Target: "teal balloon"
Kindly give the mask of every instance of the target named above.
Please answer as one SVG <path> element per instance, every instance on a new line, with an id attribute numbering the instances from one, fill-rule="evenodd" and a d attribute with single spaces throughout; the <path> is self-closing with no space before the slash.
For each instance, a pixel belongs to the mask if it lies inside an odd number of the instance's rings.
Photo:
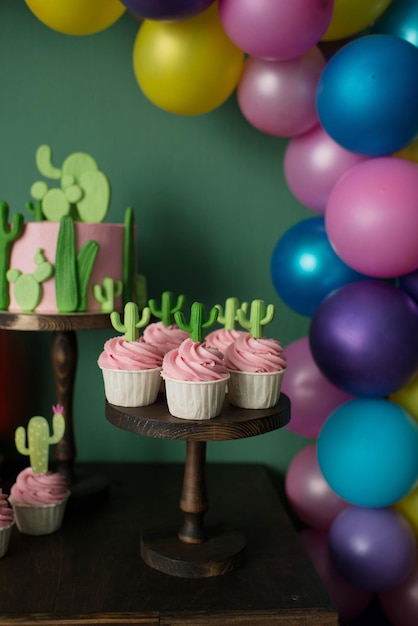
<path id="1" fill-rule="evenodd" d="M 271 260 L 271 277 L 275 288 L 279 296 L 291 309 L 304 316 L 312 316 L 324 298 L 337 288 L 356 281 L 363 280 L 365 276 L 350 268 L 336 255 L 331 246 L 325 230 L 324 218 L 322 216 L 304 220 L 291 227 L 279 240 L 274 249 Z"/>
<path id="2" fill-rule="evenodd" d="M 379 34 L 387 34 L 399 37 L 418 47 L 418 4 L 417 0 L 395 0 L 374 24 L 371 30 L 372 33 Z"/>
<path id="3" fill-rule="evenodd" d="M 321 429 L 317 443 L 318 463 L 324 477 L 331 488 L 344 500 L 357 506 L 374 508 L 391 506 L 409 493 L 414 486 L 418 477 L 418 425 L 408 412 L 398 405 L 388 400 L 367 398 L 350 400 L 333 411 Z"/>

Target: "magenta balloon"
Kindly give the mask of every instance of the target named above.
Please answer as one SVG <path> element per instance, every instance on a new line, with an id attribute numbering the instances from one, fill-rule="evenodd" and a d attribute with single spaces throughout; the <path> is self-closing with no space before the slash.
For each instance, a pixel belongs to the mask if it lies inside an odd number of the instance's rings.
<path id="1" fill-rule="evenodd" d="M 418 621 L 418 558 L 413 570 L 401 584 L 378 594 L 379 600 L 385 614 L 391 622 L 397 626 L 416 626 Z"/>
<path id="2" fill-rule="evenodd" d="M 332 0 L 219 0 L 219 14 L 224 29 L 229 38 L 246 53 L 255 57 L 278 60 L 283 60 L 295 58 L 301 55 L 317 44 L 327 30 L 332 17 L 334 4 Z"/>
<path id="3" fill-rule="evenodd" d="M 345 149 L 333 140 L 319 124 L 306 133 L 291 139 L 287 146 L 284 157 L 284 172 L 287 184 L 295 197 L 305 206 L 319 213 L 324 213 L 331 190 L 344 173 L 360 162 L 364 161 L 366 157 L 356 154 Z"/>
<path id="4" fill-rule="evenodd" d="M 344 579 L 335 568 L 330 559 L 328 549 L 328 532 L 312 529 L 307 529 L 299 532 L 299 537 L 319 575 L 326 590 L 338 613 L 340 623 L 345 624 L 354 620 L 362 614 L 370 604 L 373 597 L 373 593 L 359 589 L 353 586 Z"/>
<path id="5" fill-rule="evenodd" d="M 342 499 L 330 488 L 319 467 L 317 459 L 317 445 L 314 443 L 302 449 L 291 461 L 286 472 L 285 485 L 286 494 L 292 509 L 299 519 L 314 528 L 321 530 L 329 529 L 337 515 L 347 507 L 348 503 Z"/>
<path id="6" fill-rule="evenodd" d="M 291 400 L 292 408 L 290 421 L 286 428 L 295 433 L 309 438 L 316 439 L 325 421 L 336 408 L 353 397 L 331 383 L 323 374 L 314 360 L 311 352 L 308 337 L 303 337 L 289 344 L 285 349 L 288 366 L 287 371 L 282 383 L 282 390 Z"/>
<path id="7" fill-rule="evenodd" d="M 253 57 L 247 58 L 237 90 L 238 103 L 244 117 L 254 126 L 265 133 L 281 137 L 292 137 L 306 132 L 318 123 L 315 101 L 315 95 L 318 81 L 325 64 L 325 60 L 318 47 L 314 47 L 297 59 L 286 61 L 269 61 Z"/>
<path id="8" fill-rule="evenodd" d="M 336 184 L 330 194 L 325 213 L 325 226 L 330 242 L 338 256 L 349 266 L 361 273 L 378 278 L 386 278 L 397 277 L 411 272 L 418 268 L 418 247 L 417 243 L 418 221 L 418 164 L 409 160 L 393 157 L 381 157 L 366 160 L 350 169 Z"/>

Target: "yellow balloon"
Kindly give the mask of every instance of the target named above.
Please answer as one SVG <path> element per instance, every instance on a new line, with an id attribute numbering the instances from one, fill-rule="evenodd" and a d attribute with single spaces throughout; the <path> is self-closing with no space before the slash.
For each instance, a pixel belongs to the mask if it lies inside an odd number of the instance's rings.
<path id="1" fill-rule="evenodd" d="M 25 0 L 26 4 L 35 16 L 47 26 L 61 33 L 72 35 L 90 35 L 106 29 L 118 20 L 127 9 L 119 0 Z"/>
<path id="2" fill-rule="evenodd" d="M 245 54 L 233 44 L 222 29 L 216 2 L 210 8 L 196 16 L 182 21 L 164 22 L 145 20 L 139 30 L 134 44 L 133 63 L 136 80 L 146 97 L 155 105 L 169 112 L 182 115 L 200 115 L 215 109 L 225 102 L 236 88 L 242 72 Z"/>
<path id="3" fill-rule="evenodd" d="M 393 155 L 393 156 L 402 158 L 418 163 L 418 137 L 410 144 L 398 152 Z"/>
<path id="4" fill-rule="evenodd" d="M 363 30 L 369 26 L 384 12 L 391 2 L 391 0 L 334 0 L 334 7 L 332 19 L 327 30 L 322 38 L 323 41 L 330 41 L 347 38 Z"/>
<path id="5" fill-rule="evenodd" d="M 397 510 L 405 517 L 412 527 L 415 533 L 418 534 L 418 486 L 413 491 L 409 493 L 406 497 L 396 503 L 393 508 Z"/>
<path id="6" fill-rule="evenodd" d="M 413 379 L 409 383 L 399 390 L 389 396 L 390 400 L 399 405 L 403 408 L 410 413 L 413 418 L 418 421 L 418 375 L 415 375 Z"/>

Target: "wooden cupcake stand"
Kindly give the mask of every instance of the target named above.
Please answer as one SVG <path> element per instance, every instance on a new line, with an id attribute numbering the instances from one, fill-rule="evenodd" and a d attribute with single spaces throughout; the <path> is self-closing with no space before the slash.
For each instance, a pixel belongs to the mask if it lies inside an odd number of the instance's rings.
<path id="1" fill-rule="evenodd" d="M 136 434 L 155 438 L 186 441 L 186 453 L 183 482 L 180 499 L 180 508 L 183 520 L 179 528 L 152 529 L 143 533 L 141 539 L 141 556 L 150 567 L 170 575 L 187 578 L 199 578 L 215 576 L 227 573 L 239 567 L 244 559 L 246 539 L 243 533 L 226 525 L 205 526 L 204 517 L 209 508 L 205 476 L 206 462 L 206 445 L 208 441 L 221 441 L 242 439 L 270 432 L 286 425 L 290 418 L 290 400 L 285 394 L 281 394 L 278 404 L 272 408 L 259 410 L 248 410 L 230 405 L 227 395 L 220 416 L 205 420 L 189 420 L 176 418 L 169 413 L 164 394 L 160 393 L 156 402 L 151 406 L 134 408 L 119 407 L 106 402 L 106 416 L 109 422 L 119 428 Z"/>

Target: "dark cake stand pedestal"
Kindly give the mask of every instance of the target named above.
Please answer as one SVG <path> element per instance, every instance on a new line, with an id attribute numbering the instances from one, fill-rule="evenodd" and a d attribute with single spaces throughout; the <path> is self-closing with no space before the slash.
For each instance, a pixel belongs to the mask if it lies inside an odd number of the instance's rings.
<path id="1" fill-rule="evenodd" d="M 86 498 L 91 502 L 90 497 L 103 494 L 107 490 L 108 482 L 106 478 L 100 475 L 77 475 L 74 468 L 76 453 L 73 424 L 73 396 L 78 355 L 76 331 L 106 329 L 111 328 L 110 315 L 106 313 L 79 313 L 57 314 L 17 313 L 0 312 L 0 328 L 12 331 L 48 331 L 52 333 L 51 346 L 51 355 L 52 369 L 55 389 L 56 403 L 64 406 L 65 433 L 61 441 L 54 446 L 53 457 L 58 471 L 65 476 L 69 482 L 73 501 Z"/>
<path id="2" fill-rule="evenodd" d="M 204 517 L 209 508 L 205 476 L 207 441 L 224 441 L 251 437 L 273 431 L 286 425 L 290 419 L 290 400 L 285 394 L 281 394 L 279 402 L 275 407 L 259 410 L 246 410 L 231 405 L 226 397 L 220 417 L 204 420 L 188 420 L 176 418 L 169 413 L 164 394 L 160 393 L 156 402 L 151 406 L 130 408 L 116 406 L 106 402 L 106 416 L 109 422 L 122 429 L 137 434 L 156 438 L 186 441 L 186 454 L 183 483 L 180 500 L 180 509 L 183 515 L 183 521 L 180 528 L 145 531 L 141 538 L 141 556 L 150 567 L 170 575 L 187 578 L 200 578 L 221 575 L 236 569 L 243 562 L 246 543 L 244 534 L 230 527 L 221 525 L 212 527 L 204 526 Z"/>

